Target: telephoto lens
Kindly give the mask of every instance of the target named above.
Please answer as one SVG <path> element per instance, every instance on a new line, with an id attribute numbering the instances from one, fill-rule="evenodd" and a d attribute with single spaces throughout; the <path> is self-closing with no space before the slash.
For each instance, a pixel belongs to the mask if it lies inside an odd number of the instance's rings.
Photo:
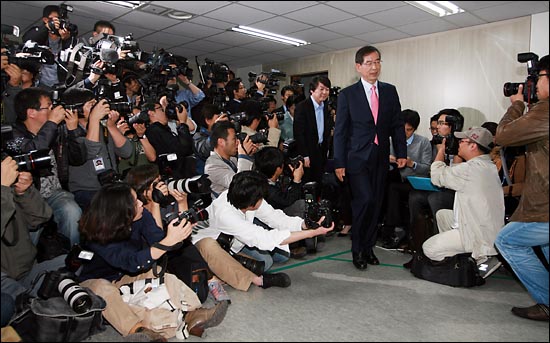
<path id="1" fill-rule="evenodd" d="M 78 284 L 70 278 L 65 278 L 59 282 L 58 288 L 59 292 L 72 309 L 77 313 L 84 313 L 90 310 L 92 304 L 92 300 L 89 294 Z"/>

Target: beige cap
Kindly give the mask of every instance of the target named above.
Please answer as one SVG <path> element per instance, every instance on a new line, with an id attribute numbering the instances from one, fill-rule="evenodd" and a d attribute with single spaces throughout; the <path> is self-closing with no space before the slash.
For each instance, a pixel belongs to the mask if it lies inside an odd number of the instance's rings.
<path id="1" fill-rule="evenodd" d="M 454 132 L 454 136 L 461 139 L 463 138 L 467 138 L 490 150 L 490 146 L 493 142 L 493 136 L 490 131 L 484 128 L 480 127 L 475 127 L 463 132 Z"/>

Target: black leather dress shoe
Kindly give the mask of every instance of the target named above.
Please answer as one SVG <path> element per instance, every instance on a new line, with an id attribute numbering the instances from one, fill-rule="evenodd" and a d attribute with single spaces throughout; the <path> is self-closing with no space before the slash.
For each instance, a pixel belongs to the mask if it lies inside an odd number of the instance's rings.
<path id="1" fill-rule="evenodd" d="M 360 270 L 366 270 L 368 265 L 367 266 L 367 262 L 365 259 L 365 253 L 363 252 L 356 253 L 354 252 L 352 253 L 353 259 L 353 263 L 356 268 Z"/>
<path id="2" fill-rule="evenodd" d="M 372 249 L 365 254 L 365 259 L 368 264 L 375 265 L 379 265 L 380 263 L 378 259 L 375 255 Z"/>

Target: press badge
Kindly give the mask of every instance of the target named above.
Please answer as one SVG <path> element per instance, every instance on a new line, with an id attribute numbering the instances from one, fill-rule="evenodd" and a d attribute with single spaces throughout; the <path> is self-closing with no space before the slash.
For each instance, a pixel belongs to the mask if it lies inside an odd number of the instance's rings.
<path id="1" fill-rule="evenodd" d="M 104 162 L 102 157 L 99 157 L 93 160 L 94 167 L 96 172 L 100 172 L 105 170 L 105 167 Z"/>

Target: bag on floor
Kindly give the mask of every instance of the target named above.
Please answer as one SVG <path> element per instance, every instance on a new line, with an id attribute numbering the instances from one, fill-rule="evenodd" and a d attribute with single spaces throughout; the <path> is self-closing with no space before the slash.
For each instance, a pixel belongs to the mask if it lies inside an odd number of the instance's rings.
<path id="1" fill-rule="evenodd" d="M 447 257 L 441 261 L 433 261 L 424 255 L 422 251 L 418 251 L 414 253 L 411 269 L 411 273 L 418 278 L 437 283 L 457 287 L 471 287 L 485 284 L 485 280 L 481 277 L 475 260 L 471 257 L 471 253 L 462 253 L 451 257 Z"/>
<path id="2" fill-rule="evenodd" d="M 106 308 L 106 303 L 103 298 L 95 294 L 90 290 L 83 287 L 82 289 L 86 291 L 92 300 L 92 304 L 89 310 L 82 313 L 75 312 L 63 297 L 57 296 L 46 299 L 35 298 L 31 298 L 23 304 L 22 308 L 11 320 L 9 324 L 13 327 L 24 342 L 75 342 L 82 341 L 91 336 L 104 330 L 102 311 Z"/>

